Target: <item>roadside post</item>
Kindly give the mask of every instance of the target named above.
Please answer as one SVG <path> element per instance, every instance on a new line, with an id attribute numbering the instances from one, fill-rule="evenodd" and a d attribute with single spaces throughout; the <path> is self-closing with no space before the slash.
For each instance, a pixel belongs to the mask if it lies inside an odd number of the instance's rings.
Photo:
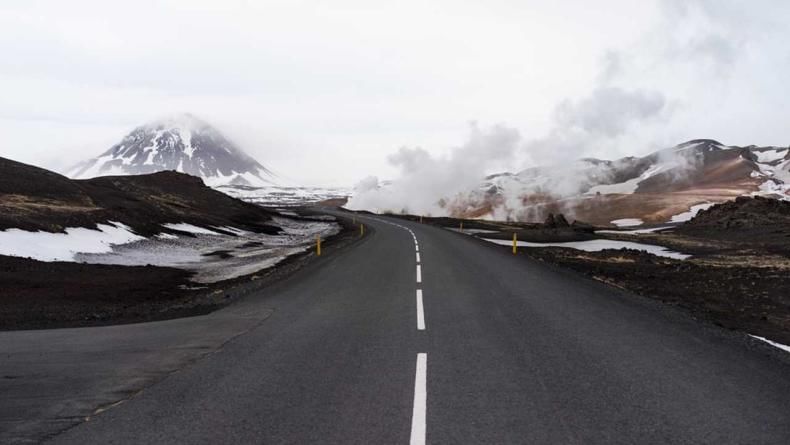
<path id="1" fill-rule="evenodd" d="M 321 256 L 321 240 L 320 235 L 316 235 L 316 252 L 317 256 Z"/>
<path id="2" fill-rule="evenodd" d="M 512 251 L 513 255 L 516 255 L 517 253 L 517 235 L 514 231 L 513 236 L 513 240 Z"/>
<path id="3" fill-rule="evenodd" d="M 360 237 L 364 236 L 364 224 L 360 224 Z"/>
<path id="4" fill-rule="evenodd" d="M 463 232 L 463 221 L 461 221 L 459 225 L 459 228 L 460 232 Z"/>

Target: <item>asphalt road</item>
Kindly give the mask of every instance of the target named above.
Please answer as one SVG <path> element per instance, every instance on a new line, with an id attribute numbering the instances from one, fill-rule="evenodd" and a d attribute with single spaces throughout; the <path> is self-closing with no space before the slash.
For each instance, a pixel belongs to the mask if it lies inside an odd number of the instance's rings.
<path id="1" fill-rule="evenodd" d="M 0 403 L 0 421 L 7 441 L 48 436 L 53 443 L 269 443 L 417 444 L 422 443 L 717 443 L 790 443 L 790 366 L 742 336 L 725 333 L 591 280 L 511 254 L 508 249 L 435 227 L 385 218 L 389 223 L 364 219 L 374 230 L 355 247 L 324 257 L 266 291 L 209 316 L 123 327 L 117 336 L 106 340 L 107 327 L 0 334 L 1 374 L 14 377 L 0 379 Z M 97 409 L 95 391 L 102 391 L 104 404 L 125 400 L 83 421 L 73 417 L 75 400 Z M 114 351 L 119 355 L 83 377 L 78 370 Z M 144 337 L 146 360 L 131 367 L 138 337 Z M 63 338 L 67 350 L 55 354 L 44 346 L 48 339 Z M 62 379 L 65 372 L 83 389 L 76 397 Z M 174 354 L 184 355 L 163 368 L 160 362 Z M 54 405 L 63 407 L 57 413 L 43 408 Z M 166 346 L 153 346 L 161 335 Z M 123 372 L 117 375 L 111 371 L 116 363 Z M 111 391 L 124 383 L 124 391 Z"/>

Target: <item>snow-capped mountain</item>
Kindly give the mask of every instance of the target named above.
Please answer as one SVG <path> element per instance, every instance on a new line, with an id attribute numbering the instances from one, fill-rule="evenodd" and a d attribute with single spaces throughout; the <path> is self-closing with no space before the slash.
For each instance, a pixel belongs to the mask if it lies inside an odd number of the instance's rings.
<path id="1" fill-rule="evenodd" d="M 167 170 L 173 170 L 200 177 L 208 186 L 239 185 L 260 187 L 272 184 L 272 173 L 254 159 L 249 156 L 212 126 L 190 114 L 181 114 L 145 124 L 134 129 L 118 143 L 98 157 L 82 162 L 66 173 L 69 177 L 80 179 L 111 175 L 127 175 L 144 174 Z"/>
<path id="2" fill-rule="evenodd" d="M 727 146 L 713 140 L 702 139 L 690 141 L 641 157 L 628 157 L 616 160 L 583 159 L 566 165 L 530 168 L 515 174 L 492 175 L 483 182 L 480 187 L 449 202 L 448 214 L 528 221 L 540 221 L 549 213 L 565 213 L 582 220 L 602 224 L 623 219 L 638 220 L 655 223 L 671 221 L 678 215 L 701 205 L 721 202 L 743 195 L 761 195 L 790 200 L 790 151 L 787 147 Z"/>

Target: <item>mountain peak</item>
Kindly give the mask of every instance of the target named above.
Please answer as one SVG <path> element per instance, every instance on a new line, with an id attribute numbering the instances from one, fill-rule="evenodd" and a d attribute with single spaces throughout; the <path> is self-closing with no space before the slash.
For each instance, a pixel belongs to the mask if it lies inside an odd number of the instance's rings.
<path id="1" fill-rule="evenodd" d="M 151 121 L 134 129 L 119 142 L 98 157 L 79 164 L 69 172 L 69 176 L 80 179 L 98 176 L 144 174 L 167 170 L 173 170 L 202 178 L 206 184 L 213 186 L 232 184 L 259 186 L 271 184 L 272 173 L 245 153 L 218 130 L 203 120 L 190 113 L 179 113 Z"/>
<path id="2" fill-rule="evenodd" d="M 680 144 L 675 147 L 675 151 L 690 149 L 700 152 L 716 151 L 724 149 L 728 147 L 721 143 L 715 140 L 711 139 L 694 139 Z"/>
<path id="3" fill-rule="evenodd" d="M 212 127 L 205 121 L 191 113 L 183 112 L 164 116 L 143 125 L 144 127 L 154 129 L 181 129 L 191 131 L 199 131 L 205 129 L 212 129 Z"/>

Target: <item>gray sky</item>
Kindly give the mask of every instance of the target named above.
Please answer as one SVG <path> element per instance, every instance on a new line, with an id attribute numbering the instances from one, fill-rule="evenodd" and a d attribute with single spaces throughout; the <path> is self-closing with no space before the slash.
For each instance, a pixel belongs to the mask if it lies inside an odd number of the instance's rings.
<path id="1" fill-rule="evenodd" d="M 393 177 L 400 167 L 390 155 L 403 147 L 420 147 L 434 157 L 451 156 L 452 147 L 468 146 L 476 132 L 508 130 L 517 136 L 512 155 L 500 157 L 486 168 L 516 170 L 531 165 L 588 156 L 608 158 L 641 154 L 692 138 L 709 137 L 731 144 L 789 144 L 790 92 L 790 1 L 665 1 L 461 1 L 231 1 L 4 1 L 0 10 L 0 155 L 58 170 L 105 150 L 138 124 L 175 112 L 189 111 L 212 122 L 263 163 L 284 176 L 312 184 L 351 185 L 366 176 Z"/>

